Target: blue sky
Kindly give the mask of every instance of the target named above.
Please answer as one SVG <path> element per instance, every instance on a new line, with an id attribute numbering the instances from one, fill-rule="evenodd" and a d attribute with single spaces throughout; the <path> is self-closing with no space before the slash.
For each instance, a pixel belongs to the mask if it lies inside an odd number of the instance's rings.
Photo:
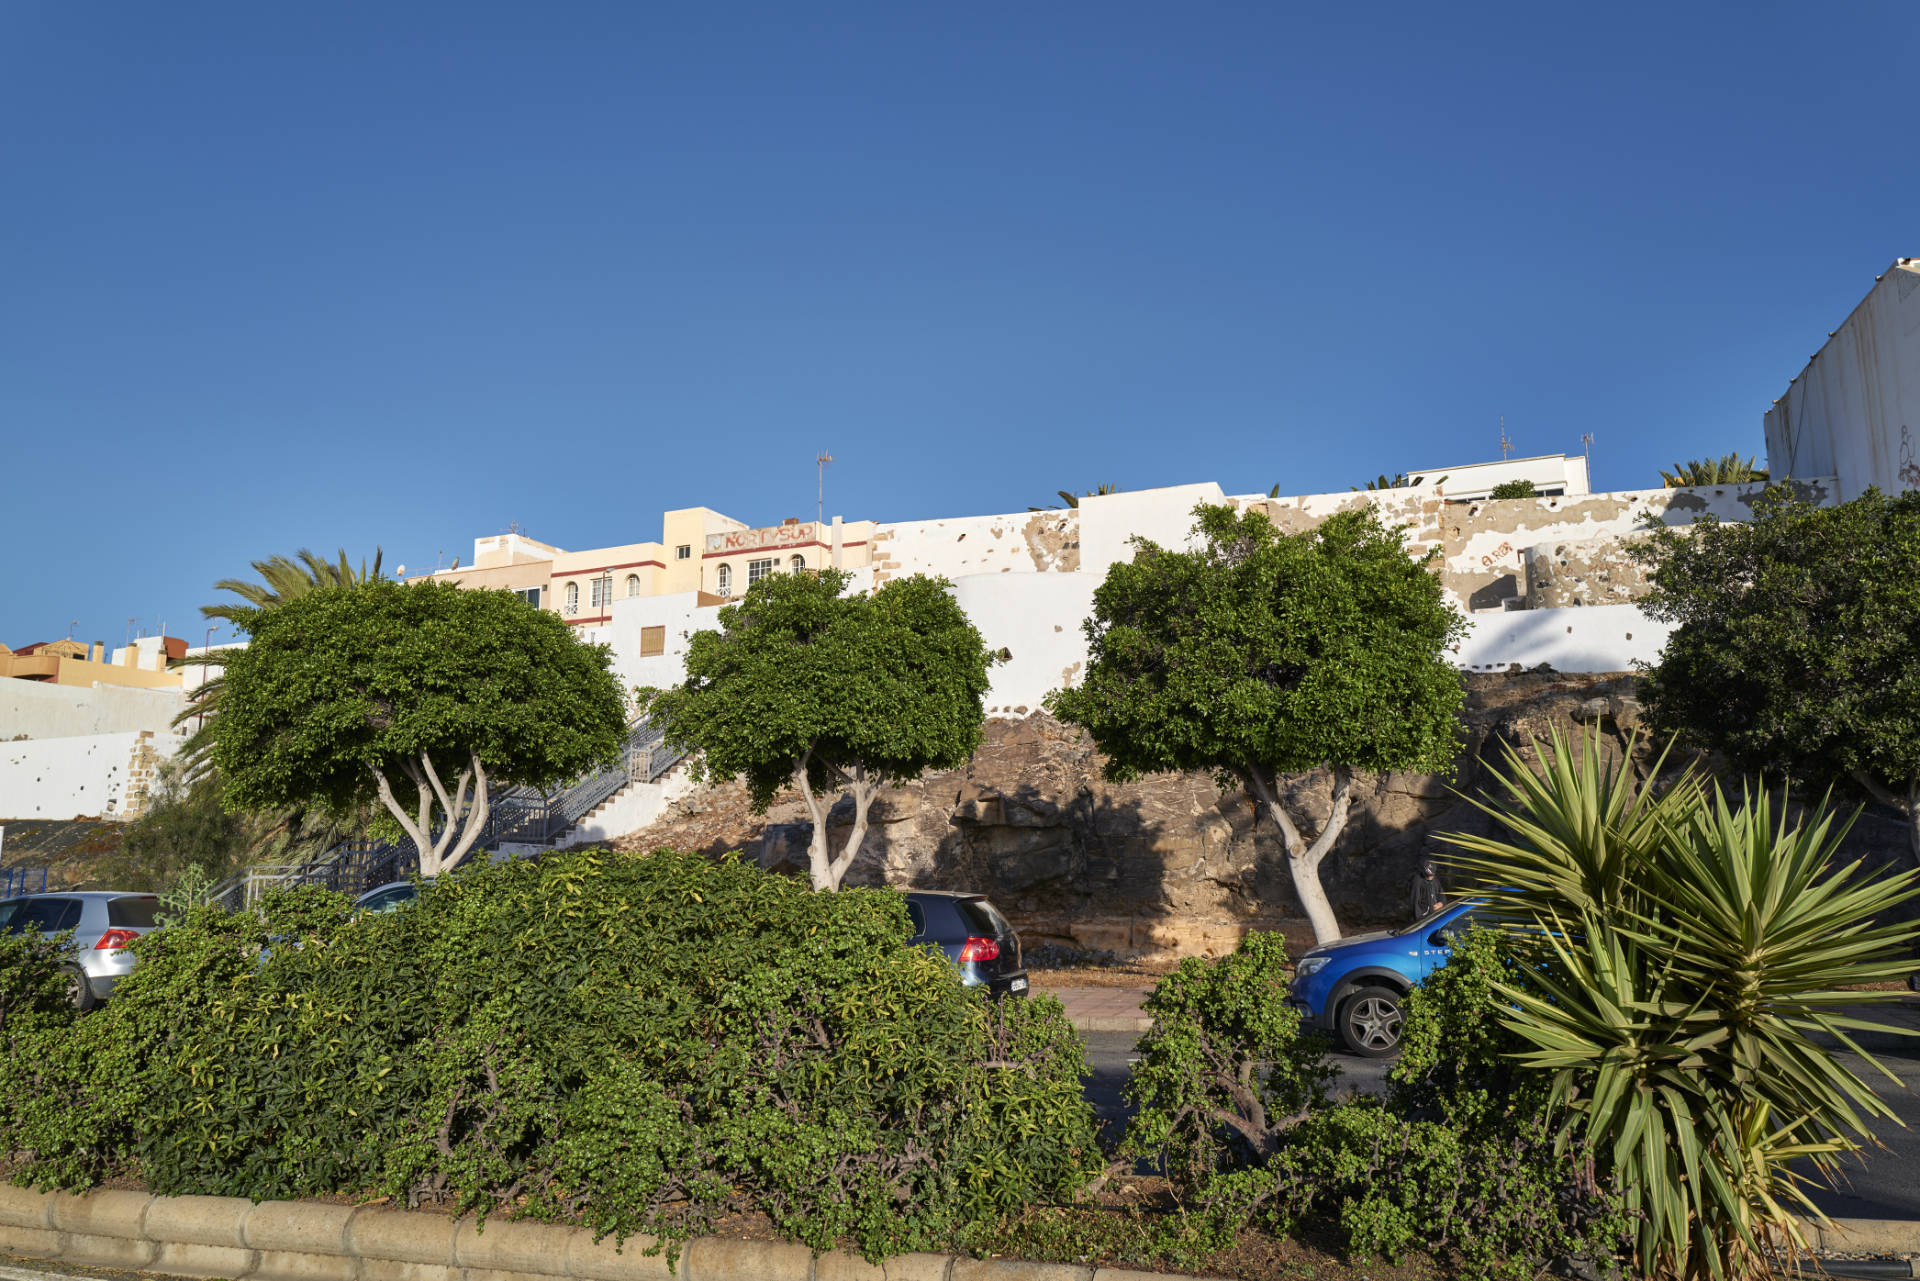
<path id="1" fill-rule="evenodd" d="M 813 511 L 816 452 L 830 450 L 827 511 L 880 520 L 1022 509 L 1064 489 L 1217 480 L 1231 492 L 1338 490 L 1385 471 L 1494 457 L 1500 416 L 1521 453 L 1575 452 L 1590 431 L 1597 487 L 1640 488 L 1680 457 L 1762 449 L 1760 414 L 1894 257 L 1920 254 L 1920 169 L 1902 156 L 1917 104 L 1908 56 L 1920 13 L 1911 3 L 1623 5 L 808 4 L 184 3 L 115 6 L 15 0 L 0 14 L 0 501 L 7 541 L 0 641 L 124 639 L 131 617 L 200 643 L 212 581 L 302 545 L 429 567 L 510 524 L 569 549 L 656 538 L 661 509 L 704 503 L 758 525 Z"/>

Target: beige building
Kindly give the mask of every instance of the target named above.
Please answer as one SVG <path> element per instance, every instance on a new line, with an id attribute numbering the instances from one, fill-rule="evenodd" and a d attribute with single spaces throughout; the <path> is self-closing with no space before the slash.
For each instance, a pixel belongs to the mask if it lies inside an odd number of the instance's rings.
<path id="1" fill-rule="evenodd" d="M 573 626 L 608 623 L 615 600 L 698 593 L 703 604 L 718 603 L 741 596 L 750 584 L 771 573 L 835 568 L 862 569 L 870 563 L 875 522 L 788 520 L 777 526 L 756 528 L 708 508 L 696 507 L 664 512 L 660 540 L 571 552 L 515 533 L 476 539 L 472 565 L 407 579 L 455 581 L 468 588 L 504 588 L 562 616 Z"/>
<path id="2" fill-rule="evenodd" d="M 169 669 L 169 661 L 186 656 L 186 641 L 171 637 L 147 637 L 114 651 L 109 662 L 104 641 L 89 645 L 71 640 L 35 643 L 15 650 L 0 644 L 0 677 L 87 688 L 97 684 L 147 688 L 180 688 L 183 683 L 181 672 Z"/>

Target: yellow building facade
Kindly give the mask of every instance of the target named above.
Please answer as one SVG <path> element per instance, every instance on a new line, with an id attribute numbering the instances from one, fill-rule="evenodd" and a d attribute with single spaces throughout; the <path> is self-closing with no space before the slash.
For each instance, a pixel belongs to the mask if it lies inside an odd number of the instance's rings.
<path id="1" fill-rule="evenodd" d="M 180 688 L 184 681 L 179 670 L 169 670 L 169 661 L 186 655 L 186 641 L 171 637 L 149 637 L 114 651 L 109 662 L 104 641 L 90 645 L 71 640 L 38 643 L 13 650 L 0 643 L 0 679 L 21 679 L 74 687 L 89 687 L 99 684 L 146 688 Z"/>
<path id="2" fill-rule="evenodd" d="M 572 552 L 513 533 L 476 540 L 472 565 L 411 577 L 407 581 L 450 580 L 468 588 L 500 588 L 514 591 L 535 605 L 560 614 L 570 625 L 585 626 L 609 622 L 613 604 L 621 599 L 699 593 L 708 604 L 740 597 L 752 583 L 769 574 L 834 568 L 857 569 L 870 565 L 875 521 L 789 521 L 756 529 L 712 509 L 696 507 L 664 512 L 661 539 Z"/>

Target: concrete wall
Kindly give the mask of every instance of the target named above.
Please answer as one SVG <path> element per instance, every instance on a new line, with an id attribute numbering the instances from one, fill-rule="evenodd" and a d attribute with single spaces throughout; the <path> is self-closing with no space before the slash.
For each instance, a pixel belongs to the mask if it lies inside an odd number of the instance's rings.
<path id="1" fill-rule="evenodd" d="M 1474 616 L 1468 619 L 1469 632 L 1455 655 L 1455 665 L 1467 671 L 1529 670 L 1545 663 L 1558 672 L 1581 673 L 1630 671 L 1637 662 L 1654 662 L 1672 627 L 1648 618 L 1636 605 L 1624 604 L 1571 609 L 1535 610 Z"/>
<path id="2" fill-rule="evenodd" d="M 0 743 L 0 819 L 42 818 L 65 819 L 80 817 L 119 819 L 135 818 L 145 808 L 160 761 L 178 744 L 175 737 L 144 730 Z"/>
<path id="3" fill-rule="evenodd" d="M 986 702 L 988 715 L 1020 717 L 1041 710 L 1042 701 L 1049 691 L 1077 684 L 1084 673 L 1088 653 L 1080 622 L 1091 612 L 1092 593 L 1100 581 L 1087 574 L 1005 575 L 972 575 L 955 581 L 954 595 L 992 649 L 1011 656 L 990 669 L 991 687 Z"/>
<path id="4" fill-rule="evenodd" d="M 1193 509 L 1200 503 L 1221 504 L 1226 498 L 1218 483 L 1209 482 L 1110 495 L 1085 497 L 1080 500 L 1080 572 L 1102 579 L 1113 563 L 1133 560 L 1132 538 L 1144 537 L 1168 549 L 1188 549 L 1192 544 Z"/>
<path id="5" fill-rule="evenodd" d="M 697 790 L 684 763 L 654 782 L 630 784 L 576 827 L 566 840 L 569 846 L 604 842 L 648 826 L 658 819 L 667 803 Z"/>
<path id="6" fill-rule="evenodd" d="M 1900 259 L 1886 272 L 1763 416 L 1768 465 L 1774 478 L 1837 476 L 1840 501 L 1851 500 L 1873 485 L 1889 495 L 1920 487 L 1920 278 L 1920 259 Z"/>
<path id="7" fill-rule="evenodd" d="M 1052 511 L 962 517 L 878 525 L 873 534 L 871 565 L 876 585 L 892 578 L 922 574 L 956 579 L 975 574 L 1070 573 L 1081 565 L 1080 513 L 1072 508 Z"/>
<path id="8" fill-rule="evenodd" d="M 171 734 L 171 720 L 186 706 L 183 689 L 150 689 L 114 685 L 69 686 L 26 680 L 0 680 L 0 743 L 21 738 L 36 740 L 148 730 L 160 734 Z"/>

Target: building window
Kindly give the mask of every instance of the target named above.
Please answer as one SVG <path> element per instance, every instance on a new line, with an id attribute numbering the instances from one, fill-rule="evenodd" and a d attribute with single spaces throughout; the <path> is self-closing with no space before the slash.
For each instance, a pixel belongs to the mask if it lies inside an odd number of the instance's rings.
<path id="1" fill-rule="evenodd" d="M 664 654 L 666 628 L 661 625 L 641 628 L 640 655 L 644 657 Z"/>
<path id="2" fill-rule="evenodd" d="M 749 587 L 774 573 L 777 563 L 775 559 L 769 558 L 750 561 L 748 565 L 747 582 Z"/>
<path id="3" fill-rule="evenodd" d="M 722 596 L 731 596 L 732 573 L 729 565 L 723 564 L 718 567 L 717 574 L 717 593 Z"/>
<path id="4" fill-rule="evenodd" d="M 590 606 L 596 608 L 601 608 L 610 603 L 609 599 L 611 594 L 611 577 L 597 578 L 590 581 Z"/>
<path id="5" fill-rule="evenodd" d="M 536 586 L 529 588 L 517 590 L 513 593 L 537 609 L 541 607 L 543 591 L 541 587 Z"/>
<path id="6" fill-rule="evenodd" d="M 577 582 L 568 582 L 565 588 L 565 602 L 564 613 L 570 616 L 579 613 L 579 586 Z"/>
<path id="7" fill-rule="evenodd" d="M 676 549 L 676 560 L 686 560 L 691 558 L 691 545 L 678 545 Z"/>
<path id="8" fill-rule="evenodd" d="M 794 572 L 803 572 L 806 568 L 806 563 L 804 557 L 799 555 L 794 555 L 790 561 L 790 569 Z"/>
<path id="9" fill-rule="evenodd" d="M 629 575 L 626 580 L 626 598 L 634 598 L 641 595 L 641 581 L 638 575 Z"/>

